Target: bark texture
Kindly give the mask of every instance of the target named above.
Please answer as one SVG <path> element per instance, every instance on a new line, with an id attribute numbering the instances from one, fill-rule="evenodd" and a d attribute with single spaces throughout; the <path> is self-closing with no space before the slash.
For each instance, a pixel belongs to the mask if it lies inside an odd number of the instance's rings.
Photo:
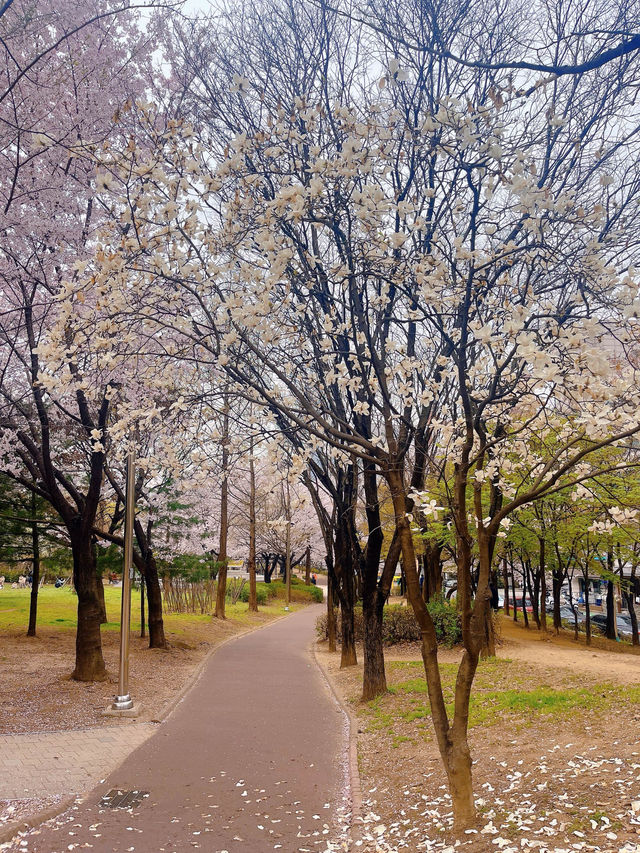
<path id="1" fill-rule="evenodd" d="M 31 516 L 32 560 L 32 580 L 30 598 L 29 619 L 27 632 L 27 636 L 36 637 L 38 597 L 40 578 L 40 558 L 39 535 L 38 526 L 36 517 L 37 511 L 37 505 L 36 496 L 34 492 L 31 493 Z"/>
<path id="2" fill-rule="evenodd" d="M 102 603 L 98 595 L 96 582 L 97 570 L 93 545 L 90 535 L 86 535 L 81 528 L 70 538 L 73 557 L 73 579 L 78 599 L 77 612 L 76 657 L 75 667 L 72 674 L 72 679 L 80 681 L 102 681 L 106 679 L 106 669 L 102 653 L 100 626 L 102 613 Z"/>

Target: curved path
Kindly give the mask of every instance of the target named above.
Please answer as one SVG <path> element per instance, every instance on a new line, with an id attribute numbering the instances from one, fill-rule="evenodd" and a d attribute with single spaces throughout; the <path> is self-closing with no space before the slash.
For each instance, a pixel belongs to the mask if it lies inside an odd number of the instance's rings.
<path id="1" fill-rule="evenodd" d="M 75 849 L 91 849 L 96 853 L 117 853 L 127 851 L 175 853 L 199 848 L 210 853 L 263 853 L 280 849 L 284 852 L 326 850 L 327 841 L 338 836 L 340 821 L 346 818 L 348 801 L 347 749 L 348 723 L 309 652 L 320 607 L 315 605 L 225 645 L 212 656 L 198 680 L 157 732 L 135 751 L 74 810 L 25 836 L 17 849 L 37 853 L 61 853 Z M 130 809 L 104 807 L 100 800 L 113 789 L 150 792 L 140 804 Z"/>

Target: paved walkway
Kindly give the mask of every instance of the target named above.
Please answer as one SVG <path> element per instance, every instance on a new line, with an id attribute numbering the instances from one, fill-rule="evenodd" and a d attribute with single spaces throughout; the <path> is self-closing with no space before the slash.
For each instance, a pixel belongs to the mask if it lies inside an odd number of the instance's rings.
<path id="1" fill-rule="evenodd" d="M 126 730 L 143 741 L 103 783 L 97 785 L 77 808 L 24 837 L 12 849 L 37 853 L 60 853 L 78 848 L 90 848 L 96 853 L 131 851 L 173 853 L 199 847 L 209 853 L 258 853 L 281 849 L 284 853 L 325 850 L 327 839 L 334 837 L 348 805 L 347 756 L 348 723 L 309 652 L 319 608 L 315 606 L 226 644 L 212 656 L 195 685 L 149 738 L 149 726 L 133 725 Z M 140 804 L 128 809 L 106 808 L 100 800 L 112 790 L 149 792 Z M 115 744 L 104 741 L 97 751 L 111 750 Z M 99 737 L 98 732 L 70 733 L 76 736 Z M 113 730 L 101 729 L 103 737 L 115 736 Z"/>

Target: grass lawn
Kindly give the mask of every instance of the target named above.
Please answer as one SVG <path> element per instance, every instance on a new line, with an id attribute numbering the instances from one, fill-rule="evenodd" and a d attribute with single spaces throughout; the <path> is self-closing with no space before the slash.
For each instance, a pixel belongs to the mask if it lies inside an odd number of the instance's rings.
<path id="1" fill-rule="evenodd" d="M 45 585 L 39 590 L 37 629 L 75 630 L 76 625 L 77 597 L 71 588 L 67 586 L 57 589 L 52 585 Z M 5 585 L 4 589 L 0 590 L 0 632 L 16 633 L 27 629 L 31 589 L 13 589 Z M 211 621 L 210 614 L 170 613 L 164 615 L 165 630 L 171 633 L 184 635 L 189 633 L 190 627 L 200 626 Z M 108 622 L 102 625 L 102 631 L 120 631 L 121 587 L 104 586 Z M 251 623 L 247 604 L 240 602 L 234 605 L 227 603 L 226 612 L 228 621 L 241 625 Z M 132 589 L 131 624 L 132 632 L 140 632 L 140 591 Z M 272 598 L 268 605 L 260 606 L 260 612 L 273 616 L 284 613 L 284 601 Z M 292 604 L 290 610 L 298 609 L 300 605 Z"/>
<path id="2" fill-rule="evenodd" d="M 640 706 L 640 686 L 621 685 L 593 680 L 586 684 L 584 675 L 556 674 L 553 679 L 516 661 L 496 658 L 480 662 L 471 698 L 469 721 L 470 728 L 508 723 L 511 730 L 517 730 L 545 720 L 567 719 L 576 713 L 599 716 L 620 709 Z M 433 736 L 424 670 L 421 662 L 392 661 L 386 665 L 390 692 L 358 708 L 369 730 L 386 734 L 392 748 L 411 740 L 431 740 Z M 457 664 L 442 663 L 440 667 L 448 714 L 452 715 L 455 680 Z"/>

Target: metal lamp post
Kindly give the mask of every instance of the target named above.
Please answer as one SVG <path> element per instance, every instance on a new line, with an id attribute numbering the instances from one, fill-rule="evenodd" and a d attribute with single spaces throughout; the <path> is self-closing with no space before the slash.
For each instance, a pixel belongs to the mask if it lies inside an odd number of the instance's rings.
<path id="1" fill-rule="evenodd" d="M 127 459 L 125 510 L 124 545 L 121 610 L 120 647 L 119 672 L 118 693 L 111 707 L 115 711 L 128 711 L 134 708 L 134 704 L 129 692 L 128 682 L 129 678 L 129 653 L 130 631 L 131 597 L 131 578 L 133 570 L 133 526 L 134 522 L 135 484 L 134 480 L 135 470 L 134 450 L 130 448 Z"/>

